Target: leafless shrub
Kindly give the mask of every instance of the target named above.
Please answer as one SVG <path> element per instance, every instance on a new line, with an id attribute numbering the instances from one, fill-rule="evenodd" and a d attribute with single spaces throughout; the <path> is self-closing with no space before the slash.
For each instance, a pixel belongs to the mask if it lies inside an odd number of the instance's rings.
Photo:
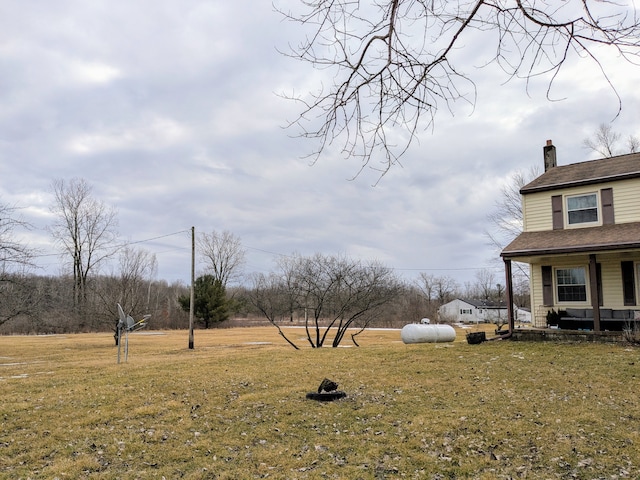
<path id="1" fill-rule="evenodd" d="M 640 326 L 639 322 L 627 322 L 623 331 L 625 341 L 632 345 L 640 346 Z"/>

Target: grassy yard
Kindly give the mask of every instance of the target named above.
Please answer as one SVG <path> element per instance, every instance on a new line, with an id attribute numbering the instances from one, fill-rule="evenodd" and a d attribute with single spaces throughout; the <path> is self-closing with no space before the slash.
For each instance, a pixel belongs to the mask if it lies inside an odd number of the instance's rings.
<path id="1" fill-rule="evenodd" d="M 249 479 L 253 478 L 310 479 L 334 478 L 347 479 L 417 478 L 422 479 L 489 479 L 528 478 L 595 479 L 640 478 L 640 350 L 622 345 L 497 342 L 468 345 L 461 330 L 455 343 L 403 345 L 398 331 L 370 330 L 359 337 L 360 348 L 291 349 L 272 327 L 195 331 L 195 350 L 188 350 L 188 332 L 151 332 L 130 335 L 128 363 L 118 364 L 111 334 L 52 336 L 0 337 L 0 416 L 0 478 L 90 479 Z M 315 390 L 324 376 L 336 381 L 349 397 L 332 403 L 320 403 L 305 399 L 305 393 Z M 287 330 L 298 341 L 304 331 Z"/>

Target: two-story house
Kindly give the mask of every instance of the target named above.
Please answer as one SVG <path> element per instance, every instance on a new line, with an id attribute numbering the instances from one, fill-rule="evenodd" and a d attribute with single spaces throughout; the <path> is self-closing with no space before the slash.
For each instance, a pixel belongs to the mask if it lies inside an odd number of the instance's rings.
<path id="1" fill-rule="evenodd" d="M 640 152 L 631 154 L 561 166 L 557 165 L 555 148 L 549 140 L 544 148 L 545 173 L 521 188 L 524 227 L 523 232 L 502 251 L 507 280 L 507 305 L 512 304 L 511 261 L 529 263 L 532 318 L 533 327 L 555 326 L 563 329 L 620 330 L 640 319 Z M 511 332 L 513 330 L 513 312 L 509 312 Z"/>

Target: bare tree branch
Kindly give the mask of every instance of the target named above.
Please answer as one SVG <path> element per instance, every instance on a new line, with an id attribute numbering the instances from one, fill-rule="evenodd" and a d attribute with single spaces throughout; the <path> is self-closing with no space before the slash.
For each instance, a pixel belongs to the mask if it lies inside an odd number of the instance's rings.
<path id="1" fill-rule="evenodd" d="M 361 170 L 367 167 L 378 170 L 382 176 L 397 163 L 415 139 L 417 132 L 433 127 L 437 112 L 442 109 L 452 111 L 453 104 L 461 100 L 474 106 L 477 97 L 474 81 L 456 65 L 456 50 L 469 49 L 465 42 L 482 43 L 485 49 L 496 49 L 487 63 L 497 63 L 509 78 L 525 79 L 527 87 L 535 77 L 544 76 L 547 80 L 547 97 L 552 100 L 552 87 L 564 65 L 572 56 L 591 60 L 618 98 L 618 113 L 621 107 L 621 100 L 602 62 L 603 47 L 609 47 L 629 63 L 637 64 L 640 51 L 640 24 L 634 7 L 607 1 L 570 0 L 559 3 L 528 0 L 456 0 L 389 0 L 380 2 L 351 0 L 301 0 L 302 12 L 280 10 L 284 17 L 309 29 L 309 37 L 284 53 L 321 70 L 328 70 L 333 81 L 306 96 L 284 95 L 301 103 L 301 114 L 288 125 L 295 128 L 300 136 L 316 141 L 316 147 L 309 156 L 314 163 L 324 153 L 337 149 L 343 156 L 360 158 Z"/>
<path id="2" fill-rule="evenodd" d="M 18 207 L 0 203 L 0 325 L 20 316 L 33 314 L 34 298 L 34 289 L 29 286 L 25 274 L 30 270 L 35 267 L 34 258 L 36 251 L 30 248 L 16 237 L 16 229 L 28 229 L 32 227 L 20 217 Z"/>
<path id="3" fill-rule="evenodd" d="M 489 232 L 486 233 L 490 239 L 492 244 L 501 249 L 523 231 L 523 221 L 522 202 L 520 193 L 520 189 L 535 178 L 541 174 L 537 167 L 532 167 L 527 173 L 519 170 L 513 173 L 508 183 L 501 188 L 501 196 L 495 203 L 495 211 L 486 216 L 492 228 L 493 233 Z"/>
<path id="4" fill-rule="evenodd" d="M 0 275 L 9 272 L 22 271 L 25 267 L 29 268 L 34 267 L 33 258 L 36 252 L 18 239 L 16 237 L 16 230 L 21 229 L 28 230 L 32 227 L 20 217 L 18 207 L 0 203 Z"/>
<path id="5" fill-rule="evenodd" d="M 640 147 L 640 141 L 636 136 L 630 135 L 626 138 L 624 147 L 619 146 L 621 134 L 614 131 L 611 125 L 603 122 L 592 135 L 583 140 L 583 146 L 588 149 L 600 155 L 601 157 L 606 158 L 628 153 L 634 153 L 638 151 Z"/>

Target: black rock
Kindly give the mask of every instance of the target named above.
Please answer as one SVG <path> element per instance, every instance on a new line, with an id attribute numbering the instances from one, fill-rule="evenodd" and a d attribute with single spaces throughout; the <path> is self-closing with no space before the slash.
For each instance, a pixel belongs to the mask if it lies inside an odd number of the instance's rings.
<path id="1" fill-rule="evenodd" d="M 326 378 L 325 377 L 318 388 L 318 393 L 320 393 L 324 391 L 327 392 L 331 392 L 337 390 L 338 386 L 338 384 Z"/>

